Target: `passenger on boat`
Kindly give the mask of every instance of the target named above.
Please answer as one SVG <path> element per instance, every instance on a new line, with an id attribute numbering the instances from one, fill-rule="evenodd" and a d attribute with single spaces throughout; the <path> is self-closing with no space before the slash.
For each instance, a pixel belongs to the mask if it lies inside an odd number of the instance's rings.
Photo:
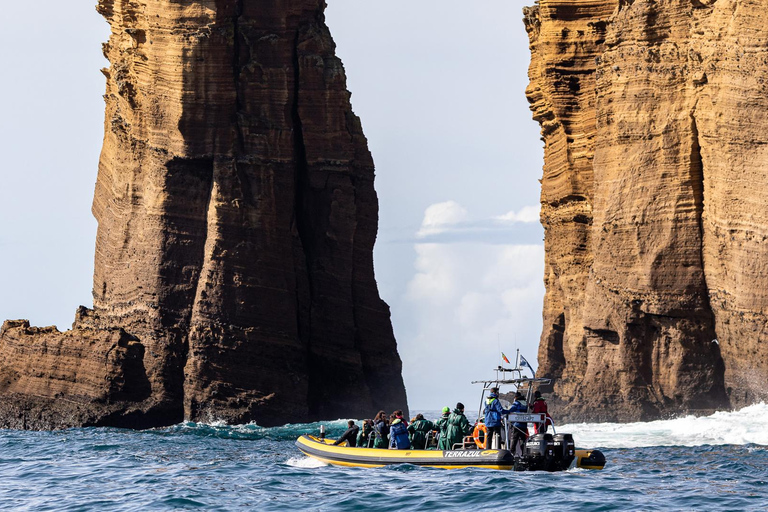
<path id="1" fill-rule="evenodd" d="M 435 426 L 439 433 L 438 446 L 438 450 L 449 450 L 450 448 L 447 443 L 446 436 L 446 431 L 448 426 L 448 422 L 450 415 L 450 408 L 446 406 L 442 410 L 442 417 L 435 422 Z"/>
<path id="2" fill-rule="evenodd" d="M 373 447 L 376 448 L 388 448 L 389 444 L 389 435 L 390 431 L 385 412 L 383 411 L 379 411 L 373 421 L 374 425 L 374 429 L 373 433 L 375 437 Z"/>
<path id="3" fill-rule="evenodd" d="M 464 414 L 464 405 L 459 402 L 453 412 L 448 419 L 446 431 L 447 449 L 453 449 L 455 445 L 462 444 L 464 437 L 472 433 L 472 427 Z"/>
<path id="4" fill-rule="evenodd" d="M 356 447 L 357 439 L 360 429 L 353 420 L 348 420 L 348 429 L 333 445 L 339 445 L 346 441 L 350 447 Z"/>
<path id="5" fill-rule="evenodd" d="M 534 400 L 532 405 L 530 405 L 532 413 L 537 414 L 545 414 L 547 419 L 547 423 L 542 424 L 534 423 L 534 433 L 546 433 L 551 420 L 547 410 L 548 409 L 546 401 L 542 398 L 540 390 L 536 390 L 534 394 Z"/>
<path id="6" fill-rule="evenodd" d="M 407 428 L 407 424 L 402 418 L 398 418 L 394 412 L 391 417 L 390 432 L 390 443 L 389 448 L 394 449 L 405 450 L 410 449 L 410 442 Z"/>
<path id="7" fill-rule="evenodd" d="M 435 424 L 432 422 L 424 418 L 423 414 L 417 414 L 416 416 L 407 429 L 410 434 L 410 438 L 412 449 L 417 450 L 421 450 L 426 449 L 427 436 L 429 432 L 435 429 Z"/>
<path id="8" fill-rule="evenodd" d="M 364 419 L 362 426 L 357 438 L 357 446 L 361 447 L 370 448 L 375 436 L 370 435 L 373 433 L 373 421 L 370 419 Z"/>
<path id="9" fill-rule="evenodd" d="M 528 436 L 527 422 L 517 422 L 513 424 L 513 432 L 510 450 L 514 456 L 518 443 L 522 451 Z M 516 413 L 528 413 L 528 406 L 526 400 L 520 392 L 515 392 L 515 400 L 509 412 Z"/>
<path id="10" fill-rule="evenodd" d="M 401 410 L 397 410 L 393 412 L 393 414 L 394 418 L 399 419 L 404 423 L 406 427 L 408 426 L 408 422 L 404 417 L 403 411 Z"/>
<path id="11" fill-rule="evenodd" d="M 487 429 L 487 435 L 489 440 L 486 444 L 487 447 L 492 446 L 492 442 L 494 435 L 498 433 L 501 439 L 502 433 L 502 416 L 507 414 L 512 411 L 504 409 L 498 398 L 499 389 L 495 387 L 491 389 L 487 399 L 484 411 L 484 422 Z"/>

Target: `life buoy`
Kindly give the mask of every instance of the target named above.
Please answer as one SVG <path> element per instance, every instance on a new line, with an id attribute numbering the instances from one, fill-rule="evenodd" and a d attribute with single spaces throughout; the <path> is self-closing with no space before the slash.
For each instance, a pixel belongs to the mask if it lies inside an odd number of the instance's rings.
<path id="1" fill-rule="evenodd" d="M 485 449 L 488 444 L 488 433 L 486 425 L 482 422 L 478 422 L 475 426 L 473 433 L 473 439 L 478 449 Z M 482 438 L 480 437 L 482 433 Z"/>

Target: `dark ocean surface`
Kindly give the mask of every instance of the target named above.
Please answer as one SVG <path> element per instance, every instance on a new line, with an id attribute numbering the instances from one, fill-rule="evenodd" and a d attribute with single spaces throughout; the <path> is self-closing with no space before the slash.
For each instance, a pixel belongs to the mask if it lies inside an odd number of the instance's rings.
<path id="1" fill-rule="evenodd" d="M 140 432 L 116 429 L 79 429 L 51 432 L 0 431 L 0 510 L 69 511 L 220 510 L 521 510 L 563 510 L 596 511 L 623 510 L 768 510 L 768 406 L 760 404 L 733 413 L 719 413 L 710 417 L 628 424 L 585 424 L 560 426 L 557 431 L 573 433 L 578 447 L 602 449 L 608 461 L 604 471 L 573 470 L 559 473 L 520 473 L 479 469 L 443 470 L 408 466 L 374 469 L 330 467 L 302 456 L 293 445 L 296 437 L 304 432 L 317 433 L 319 424 L 289 426 L 267 429 L 253 425 L 233 426 L 188 423 L 168 428 Z M 344 431 L 345 421 L 327 422 L 330 436 Z"/>

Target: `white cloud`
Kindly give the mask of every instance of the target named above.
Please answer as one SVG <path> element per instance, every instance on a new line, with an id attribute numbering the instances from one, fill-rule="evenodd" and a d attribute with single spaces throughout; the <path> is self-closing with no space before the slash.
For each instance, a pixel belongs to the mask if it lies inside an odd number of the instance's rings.
<path id="1" fill-rule="evenodd" d="M 498 244 L 504 245 L 517 241 L 517 243 L 529 243 L 541 240 L 542 230 L 539 221 L 540 206 L 525 206 L 517 212 L 511 211 L 504 215 L 482 218 L 470 218 L 467 210 L 461 205 L 455 201 L 446 201 L 431 205 L 426 209 L 421 226 L 415 237 L 416 243 L 459 243 L 466 242 Z"/>
<path id="2" fill-rule="evenodd" d="M 514 223 L 518 222 L 525 223 L 529 223 L 538 222 L 540 218 L 540 205 L 534 206 L 524 206 L 519 212 L 511 211 L 501 216 L 496 217 L 497 220 L 507 223 Z"/>
<path id="3" fill-rule="evenodd" d="M 453 201 L 445 201 L 447 202 L 437 203 L 427 207 L 421 227 L 416 236 L 422 238 L 426 236 L 438 234 L 445 232 L 452 226 L 460 223 L 466 220 L 467 216 L 467 211 L 460 205 Z"/>
<path id="4" fill-rule="evenodd" d="M 487 378 L 500 362 L 500 349 L 512 358 L 517 347 L 533 365 L 535 361 L 542 322 L 541 315 L 543 299 L 544 250 L 542 245 L 505 243 L 478 243 L 467 240 L 449 243 L 415 243 L 415 272 L 402 299 L 393 304 L 393 314 L 397 322 L 398 345 L 404 362 L 404 375 L 411 405 L 429 410 L 462 401 L 473 411 L 479 396 L 479 388 L 470 384 L 472 380 Z M 458 203 L 450 201 L 430 206 L 426 211 L 422 227 L 451 226 L 451 222 L 463 222 L 466 226 L 477 225 L 468 222 L 469 213 Z"/>
<path id="5" fill-rule="evenodd" d="M 409 283 L 407 288 L 406 299 L 414 301 L 424 300 L 434 302 L 438 302 L 450 300 L 455 296 L 458 285 L 457 280 L 460 263 L 456 259 L 455 255 L 445 251 L 440 244 L 417 244 L 415 248 L 417 256 L 414 266 L 417 271 Z"/>

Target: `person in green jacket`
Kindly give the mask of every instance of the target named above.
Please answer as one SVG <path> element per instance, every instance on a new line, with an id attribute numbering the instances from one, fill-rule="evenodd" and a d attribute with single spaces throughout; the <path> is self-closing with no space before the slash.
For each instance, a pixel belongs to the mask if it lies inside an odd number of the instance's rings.
<path id="1" fill-rule="evenodd" d="M 459 402 L 453 412 L 448 418 L 446 432 L 446 442 L 449 447 L 448 449 L 453 449 L 453 446 L 457 444 L 462 444 L 464 436 L 471 434 L 472 428 L 468 420 L 464 414 L 464 405 Z"/>
<path id="2" fill-rule="evenodd" d="M 388 420 L 384 411 L 379 411 L 373 421 L 374 425 L 374 429 L 372 433 L 375 437 L 373 448 L 384 449 L 389 448 L 389 433 L 390 429 Z"/>
<path id="3" fill-rule="evenodd" d="M 372 446 L 373 440 L 373 421 L 370 419 L 365 419 L 363 423 L 357 438 L 357 447 L 368 448 Z"/>
<path id="4" fill-rule="evenodd" d="M 422 450 L 426 449 L 427 434 L 431 431 L 435 429 L 434 423 L 424 418 L 423 414 L 417 414 L 414 420 L 408 427 L 408 431 L 410 435 L 411 444 L 411 448 L 417 450 Z"/>
<path id="5" fill-rule="evenodd" d="M 447 442 L 446 432 L 447 433 L 448 422 L 450 415 L 450 408 L 446 406 L 442 410 L 442 417 L 435 422 L 435 428 L 439 431 L 438 450 L 447 450 L 451 449 Z"/>

